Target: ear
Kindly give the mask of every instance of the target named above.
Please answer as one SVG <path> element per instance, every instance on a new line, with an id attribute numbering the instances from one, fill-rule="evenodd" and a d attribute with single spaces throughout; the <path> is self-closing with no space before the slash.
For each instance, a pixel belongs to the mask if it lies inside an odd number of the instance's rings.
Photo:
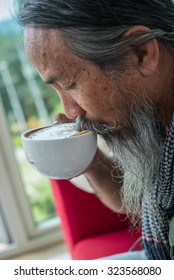
<path id="1" fill-rule="evenodd" d="M 148 42 L 144 43 L 140 41 L 140 43 L 138 43 L 136 48 L 134 50 L 134 54 L 136 55 L 137 59 L 136 58 L 137 63 L 137 67 L 140 72 L 143 76 L 147 76 L 152 74 L 157 68 L 159 61 L 159 48 L 157 40 L 154 37 L 152 40 L 151 38 Z M 124 33 L 123 37 L 129 37 L 134 36 L 137 34 L 150 32 L 151 30 L 145 26 L 134 26 L 130 28 Z"/>

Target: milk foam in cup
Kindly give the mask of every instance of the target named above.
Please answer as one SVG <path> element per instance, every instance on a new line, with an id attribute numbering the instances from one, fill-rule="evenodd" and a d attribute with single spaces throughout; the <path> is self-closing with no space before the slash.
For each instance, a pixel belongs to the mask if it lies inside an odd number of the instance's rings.
<path id="1" fill-rule="evenodd" d="M 34 132 L 27 137 L 33 140 L 44 140 L 57 139 L 61 139 L 73 136 L 74 135 L 78 134 L 78 132 L 79 131 L 75 130 L 76 126 L 73 122 L 73 124 L 59 124 L 43 128 L 40 129 Z"/>

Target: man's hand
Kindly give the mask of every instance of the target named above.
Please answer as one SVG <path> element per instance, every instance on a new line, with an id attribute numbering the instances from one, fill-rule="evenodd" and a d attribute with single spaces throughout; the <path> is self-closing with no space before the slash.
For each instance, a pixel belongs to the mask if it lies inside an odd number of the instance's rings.
<path id="1" fill-rule="evenodd" d="M 113 179 L 111 171 L 113 170 L 112 161 L 112 160 L 108 158 L 107 158 L 98 148 L 95 156 L 92 162 L 84 173 L 85 176 L 88 180 L 95 192 L 99 199 L 108 207 L 114 211 L 120 211 L 121 205 L 122 205 L 120 195 L 120 187 L 121 189 L 120 180 L 116 183 Z M 57 113 L 54 117 L 52 124 L 56 123 L 70 123 L 74 120 L 67 118 L 67 116 L 66 115 L 61 113 Z M 115 170 L 116 173 L 120 171 L 116 170 Z M 115 177 L 118 177 L 117 173 Z"/>
<path id="2" fill-rule="evenodd" d="M 56 113 L 53 119 L 52 124 L 57 123 L 71 123 L 72 121 L 72 119 L 69 119 L 65 114 L 61 113 L 57 113 L 57 115 Z"/>

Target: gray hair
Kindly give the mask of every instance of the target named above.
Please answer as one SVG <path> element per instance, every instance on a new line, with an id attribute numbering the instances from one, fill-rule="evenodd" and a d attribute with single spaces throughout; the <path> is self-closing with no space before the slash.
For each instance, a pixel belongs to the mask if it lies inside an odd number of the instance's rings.
<path id="1" fill-rule="evenodd" d="M 20 11 L 19 20 L 23 26 L 30 26 L 46 28 L 53 28 L 59 30 L 69 50 L 75 55 L 81 58 L 89 61 L 97 65 L 101 68 L 112 66 L 116 66 L 120 64 L 120 60 L 131 50 L 137 48 L 140 44 L 144 43 L 153 38 L 156 38 L 162 42 L 172 51 L 174 50 L 174 4 L 172 0 L 145 0 L 141 1 L 133 0 L 94 0 L 35 0 L 26 0 Z M 150 31 L 127 37 L 122 36 L 130 27 L 137 25 L 142 25 L 148 27 Z"/>

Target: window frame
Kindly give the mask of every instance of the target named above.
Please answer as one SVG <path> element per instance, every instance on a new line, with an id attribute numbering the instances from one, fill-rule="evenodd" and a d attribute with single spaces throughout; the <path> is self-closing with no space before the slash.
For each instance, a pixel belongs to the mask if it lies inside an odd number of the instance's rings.
<path id="1" fill-rule="evenodd" d="M 17 165 L 11 141 L 9 131 L 7 125 L 4 111 L 2 102 L 0 99 L 0 125 L 1 129 L 0 140 L 0 176 L 1 180 L 0 189 L 0 197 L 4 215 L 6 217 L 6 221 L 11 235 L 14 242 L 8 246 L 8 248 L 0 251 L 0 259 L 9 258 L 15 255 L 23 253 L 46 246 L 47 246 L 56 242 L 62 242 L 63 238 L 60 226 L 60 220 L 58 217 L 51 219 L 39 226 L 34 225 L 32 219 L 24 190 L 22 181 Z"/>

